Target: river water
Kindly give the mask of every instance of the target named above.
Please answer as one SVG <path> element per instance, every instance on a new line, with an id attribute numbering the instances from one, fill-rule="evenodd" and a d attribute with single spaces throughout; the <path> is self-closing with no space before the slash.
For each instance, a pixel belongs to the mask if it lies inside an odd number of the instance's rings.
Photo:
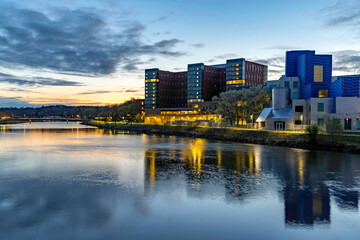
<path id="1" fill-rule="evenodd" d="M 34 123 L 8 126 L 1 126 L 0 139 L 0 239 L 278 239 L 359 239 L 360 224 L 359 201 L 360 179 L 360 155 L 323 152 L 316 152 L 287 148 L 211 141 L 200 139 L 160 136 L 122 134 L 87 128 L 76 123 Z"/>

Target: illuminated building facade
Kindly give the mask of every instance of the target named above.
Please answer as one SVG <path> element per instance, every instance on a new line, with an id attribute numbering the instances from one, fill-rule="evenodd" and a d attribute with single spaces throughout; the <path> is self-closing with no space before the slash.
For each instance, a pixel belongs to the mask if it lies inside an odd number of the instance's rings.
<path id="1" fill-rule="evenodd" d="M 246 87 L 261 85 L 265 85 L 267 78 L 267 66 L 252 62 L 247 61 L 243 58 L 227 60 L 226 64 L 210 65 L 206 65 L 202 63 L 189 64 L 187 71 L 181 72 L 162 71 L 157 68 L 145 70 L 145 109 L 168 108 L 182 108 L 191 107 L 196 103 L 211 101 L 214 96 L 218 96 L 222 92 L 230 90 L 237 90 Z"/>
<path id="2" fill-rule="evenodd" d="M 235 59 L 227 60 L 226 65 L 226 91 L 235 90 L 241 89 L 243 87 L 247 87 L 260 85 L 264 85 L 267 81 L 268 70 L 267 66 L 258 63 L 247 61 L 243 58 L 238 58 L 240 59 Z"/>
<path id="3" fill-rule="evenodd" d="M 220 65 L 208 66 L 203 63 L 199 63 L 195 64 L 188 64 L 187 95 L 187 100 L 189 103 L 194 102 L 198 102 L 211 101 L 212 97 L 216 96 L 225 91 L 226 71 L 225 65 Z"/>
<path id="4" fill-rule="evenodd" d="M 186 107 L 187 105 L 187 72 L 174 72 L 164 71 L 154 68 L 156 69 L 149 69 L 145 70 L 145 108 L 163 108 Z"/>
<path id="5" fill-rule="evenodd" d="M 325 130 L 327 119 L 334 119 L 339 122 L 345 132 L 360 132 L 360 75 L 356 75 L 332 77 L 332 55 L 318 55 L 313 51 L 306 50 L 304 51 L 290 51 L 286 52 L 286 75 L 281 77 L 278 82 L 276 87 L 272 88 L 272 108 L 265 108 L 257 120 L 260 127 L 275 130 L 303 130 L 306 125 L 316 124 Z"/>

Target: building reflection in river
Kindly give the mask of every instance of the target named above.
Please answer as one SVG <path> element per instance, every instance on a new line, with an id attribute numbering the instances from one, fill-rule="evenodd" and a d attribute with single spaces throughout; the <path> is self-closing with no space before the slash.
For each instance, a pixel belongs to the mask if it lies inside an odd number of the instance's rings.
<path id="1" fill-rule="evenodd" d="M 332 198 L 339 207 L 358 211 L 359 192 L 354 187 L 356 183 L 356 174 L 353 169 L 360 169 L 360 162 L 352 160 L 346 161 L 336 156 L 336 153 L 313 152 L 300 150 L 290 151 L 278 147 L 276 153 L 269 149 L 256 145 L 247 145 L 246 150 L 239 144 L 235 152 L 231 143 L 216 143 L 200 139 L 187 141 L 173 137 L 167 139 L 173 147 L 157 149 L 156 141 L 167 141 L 159 137 L 150 144 L 151 148 L 145 151 L 145 192 L 153 194 L 162 190 L 156 188 L 157 182 L 166 180 L 161 176 L 169 176 L 168 171 L 177 171 L 175 175 L 183 175 L 187 186 L 187 194 L 194 196 L 202 197 L 206 194 L 211 194 L 213 192 L 201 190 L 210 183 L 220 186 L 223 190 L 224 197 L 227 201 L 234 202 L 246 200 L 256 194 L 260 195 L 265 190 L 257 188 L 270 179 L 278 181 L 280 185 L 278 190 L 283 198 L 284 206 L 284 221 L 286 226 L 293 227 L 304 225 L 327 224 L 331 223 L 331 211 L 330 202 Z M 329 176 L 329 172 L 335 173 Z"/>

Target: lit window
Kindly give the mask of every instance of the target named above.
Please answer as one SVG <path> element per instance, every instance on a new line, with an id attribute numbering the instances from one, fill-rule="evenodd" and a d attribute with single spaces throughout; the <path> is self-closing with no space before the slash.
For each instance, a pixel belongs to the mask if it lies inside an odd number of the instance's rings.
<path id="1" fill-rule="evenodd" d="M 323 82 L 323 66 L 314 66 L 314 82 Z"/>
<path id="2" fill-rule="evenodd" d="M 327 98 L 328 96 L 328 90 L 319 90 L 318 95 L 319 98 Z"/>

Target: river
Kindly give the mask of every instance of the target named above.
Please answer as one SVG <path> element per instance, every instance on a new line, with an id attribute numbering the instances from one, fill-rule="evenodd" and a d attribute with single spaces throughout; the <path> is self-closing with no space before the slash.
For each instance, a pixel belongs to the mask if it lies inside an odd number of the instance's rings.
<path id="1" fill-rule="evenodd" d="M 71 123 L 38 123 L 1 126 L 0 139 L 0 239 L 278 239 L 359 239 L 360 220 L 359 205 L 360 175 L 360 155 L 311 151 L 278 147 L 213 141 L 166 136 L 153 136 L 108 132 Z"/>

